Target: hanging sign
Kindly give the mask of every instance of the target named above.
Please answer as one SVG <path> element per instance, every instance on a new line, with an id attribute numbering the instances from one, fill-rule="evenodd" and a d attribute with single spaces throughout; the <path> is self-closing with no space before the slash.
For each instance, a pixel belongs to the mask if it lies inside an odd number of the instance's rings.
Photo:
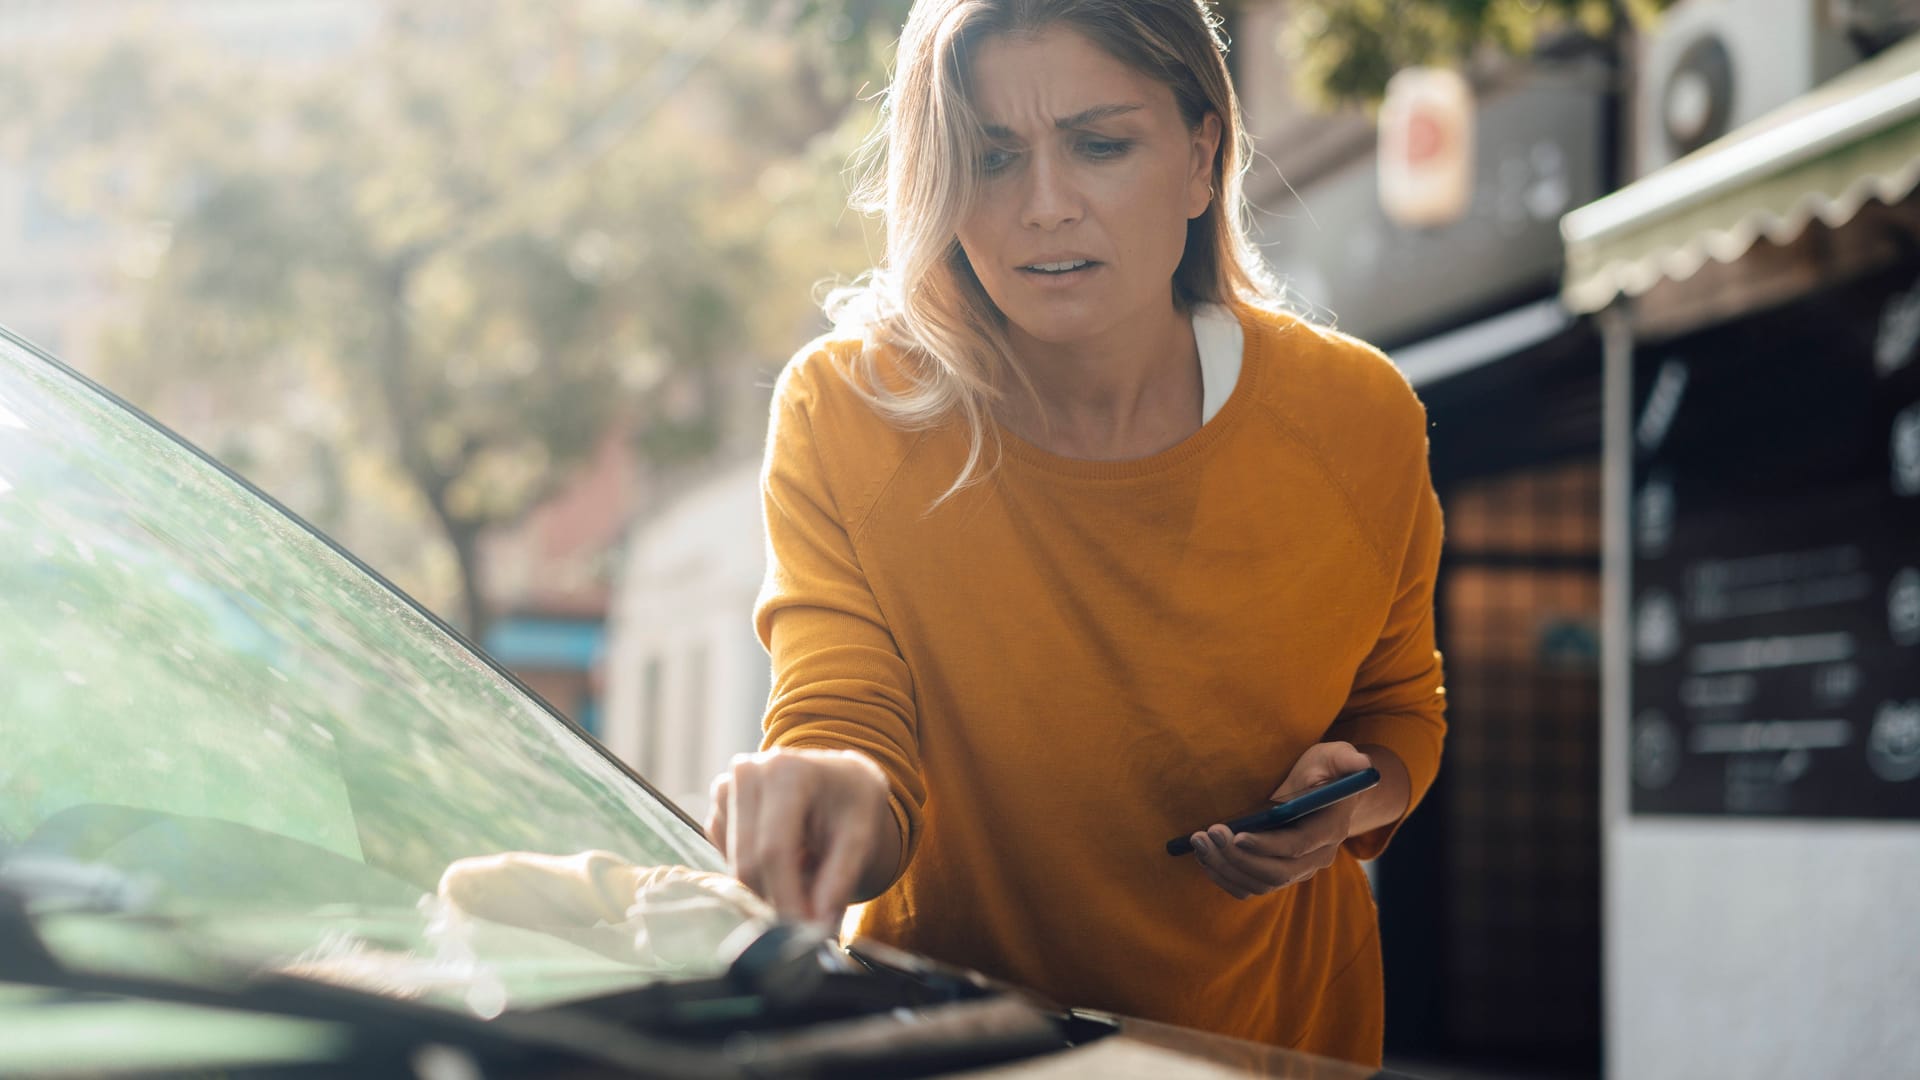
<path id="1" fill-rule="evenodd" d="M 1389 82 L 1379 118 L 1378 176 L 1381 206 L 1389 220 L 1404 228 L 1435 228 L 1458 222 L 1470 208 L 1474 193 L 1475 107 L 1472 91 L 1464 77 L 1450 69 L 1410 68 L 1396 73 Z"/>
<path id="2" fill-rule="evenodd" d="M 1640 351 L 1636 358 L 1633 430 L 1630 802 L 1633 813 L 1920 819 L 1920 364 L 1920 264 L 1910 264 L 1776 309 Z"/>

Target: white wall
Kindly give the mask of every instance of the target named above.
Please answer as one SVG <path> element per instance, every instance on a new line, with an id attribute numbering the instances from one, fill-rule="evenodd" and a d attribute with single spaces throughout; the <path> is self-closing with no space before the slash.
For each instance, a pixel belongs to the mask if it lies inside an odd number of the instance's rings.
<path id="1" fill-rule="evenodd" d="M 1628 461 L 1631 431 L 1630 346 L 1621 323 L 1608 326 L 1606 504 L 1607 645 L 1604 700 L 1603 855 L 1607 1075 L 1616 1078 L 1920 1076 L 1920 826 L 1882 823 L 1631 817 L 1627 812 L 1627 733 Z"/>
<path id="2" fill-rule="evenodd" d="M 1809 822 L 1704 822 L 1656 820 L 1616 824 L 1609 837 L 1608 993 L 1611 1077 L 1791 1077 L 1920 1076 L 1920 828 Z"/>
<path id="3" fill-rule="evenodd" d="M 605 744 L 697 819 L 705 819 L 707 784 L 733 754 L 756 749 L 769 686 L 769 660 L 752 633 L 751 610 L 765 569 L 757 463 L 741 463 L 687 493 L 635 532 L 623 562 L 609 619 Z"/>

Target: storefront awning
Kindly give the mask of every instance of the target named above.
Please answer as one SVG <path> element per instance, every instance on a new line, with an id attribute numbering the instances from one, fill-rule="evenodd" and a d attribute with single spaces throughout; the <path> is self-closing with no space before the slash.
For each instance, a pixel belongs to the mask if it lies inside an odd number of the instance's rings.
<path id="1" fill-rule="evenodd" d="M 1870 198 L 1891 204 L 1905 198 L 1920 182 L 1920 37 L 1915 37 L 1856 67 L 1792 103 L 1598 201 L 1566 215 L 1561 225 L 1568 258 L 1562 296 L 1576 314 L 1601 310 L 1619 296 L 1640 296 L 1663 280 L 1688 280 L 1710 260 L 1728 263 L 1737 260 L 1762 238 L 1778 245 L 1793 242 L 1815 219 L 1835 228 L 1852 219 Z"/>
<path id="2" fill-rule="evenodd" d="M 517 615 L 503 617 L 489 627 L 483 646 L 489 654 L 509 668 L 565 671 L 589 671 L 604 652 L 605 625 L 602 620 Z"/>

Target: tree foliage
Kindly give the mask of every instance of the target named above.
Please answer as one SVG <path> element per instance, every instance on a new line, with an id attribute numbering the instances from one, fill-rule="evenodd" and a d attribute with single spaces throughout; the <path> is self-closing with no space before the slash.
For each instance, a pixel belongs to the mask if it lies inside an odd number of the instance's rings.
<path id="1" fill-rule="evenodd" d="M 1329 106 L 1376 103 L 1383 95 L 1387 81 L 1398 71 L 1411 66 L 1460 64 L 1485 50 L 1524 56 L 1547 35 L 1557 33 L 1584 37 L 1598 44 L 1609 40 L 1633 19 L 1645 17 L 1670 5 L 1673 0 L 1292 0 L 1284 47 L 1307 98 Z"/>
<path id="2" fill-rule="evenodd" d="M 168 37 L 135 38 L 13 66 L 10 85 L 32 89 L 11 133 L 23 156 L 48 163 L 75 212 L 117 218 L 134 236 L 141 315 L 116 335 L 108 381 L 248 471 L 355 546 L 383 547 L 375 532 L 406 536 L 409 515 L 434 523 L 445 537 L 457 583 L 426 593 L 456 596 L 471 632 L 484 627 L 480 536 L 543 500 L 610 431 L 628 432 L 646 459 L 668 465 L 708 456 L 726 435 L 736 390 L 809 334 L 808 282 L 859 257 L 858 229 L 819 205 L 841 200 L 838 168 L 820 166 L 835 150 L 841 111 L 819 105 L 820 90 L 796 51 L 726 11 L 677 13 L 667 3 L 477 4 L 467 0 L 419 0 L 398 6 L 373 42 L 315 70 L 287 73 Z M 400 560 L 420 545 L 390 540 L 387 553 Z"/>
<path id="3" fill-rule="evenodd" d="M 1626 20 L 1647 16 L 1670 5 L 1674 0 L 1289 0 L 1285 49 L 1307 98 L 1330 107 L 1376 102 L 1393 73 L 1407 66 L 1460 63 L 1482 49 L 1524 55 L 1547 33 L 1566 32 L 1604 41 Z M 864 72 L 869 79 L 882 77 L 886 58 L 913 0 L 749 0 L 762 18 L 789 20 L 811 28 L 811 36 L 838 56 L 843 67 Z M 1270 6 L 1275 0 L 1214 0 L 1207 5 L 1232 28 L 1237 19 L 1251 9 Z"/>

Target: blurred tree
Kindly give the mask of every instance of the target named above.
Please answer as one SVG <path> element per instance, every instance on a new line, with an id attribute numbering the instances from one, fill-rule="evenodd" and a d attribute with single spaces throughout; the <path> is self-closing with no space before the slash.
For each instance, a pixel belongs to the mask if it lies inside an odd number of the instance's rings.
<path id="1" fill-rule="evenodd" d="M 470 636 L 485 634 L 481 535 L 537 506 L 609 432 L 628 432 L 647 460 L 667 467 L 710 455 L 725 434 L 730 398 L 758 356 L 784 356 L 814 313 L 805 286 L 821 273 L 863 262 L 858 229 L 814 207 L 843 197 L 837 170 L 815 167 L 837 144 L 840 114 L 793 90 L 818 81 L 792 48 L 744 25 L 732 7 L 687 14 L 640 0 L 534 5 L 415 0 L 394 6 L 376 42 L 310 72 L 282 73 L 153 33 L 73 56 L 28 59 L 0 84 L 16 96 L 15 151 L 52 166 L 70 203 L 135 227 L 125 271 L 145 281 L 141 318 L 117 337 L 109 358 L 113 385 L 210 447 L 362 550 L 371 501 L 404 518 L 410 505 L 439 527 L 451 551 L 457 603 Z"/>
<path id="2" fill-rule="evenodd" d="M 1483 47 L 1524 55 L 1545 34 L 1564 30 L 1602 44 L 1633 20 L 1670 6 L 1675 0 L 1290 0 L 1291 20 L 1283 43 L 1307 97 L 1329 107 L 1378 102 L 1391 75 L 1403 67 L 1461 61 Z M 865 79 L 884 78 L 884 64 L 913 0 L 747 0 L 761 19 L 803 25 L 820 49 L 835 55 L 842 70 L 862 72 Z M 1231 33 L 1236 18 L 1248 9 L 1268 6 L 1275 0 L 1215 0 L 1209 5 Z"/>
<path id="3" fill-rule="evenodd" d="M 1291 17 L 1282 46 L 1295 67 L 1297 80 L 1308 98 L 1328 107 L 1378 103 L 1392 74 L 1408 66 L 1461 64 L 1483 48 L 1524 56 L 1551 34 L 1584 42 L 1604 52 L 1616 53 L 1621 35 L 1634 23 L 1670 6 L 1675 0 L 1290 0 Z"/>

